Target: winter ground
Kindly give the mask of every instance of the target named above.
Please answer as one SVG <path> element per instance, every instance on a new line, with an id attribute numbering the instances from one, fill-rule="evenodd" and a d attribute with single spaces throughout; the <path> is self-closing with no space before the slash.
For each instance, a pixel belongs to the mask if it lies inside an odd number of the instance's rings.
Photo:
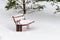
<path id="1" fill-rule="evenodd" d="M 25 17 L 28 19 L 35 20 L 35 23 L 34 23 L 30 25 L 30 29 L 26 30 L 22 32 L 16 32 L 15 29 L 16 31 L 15 25 L 11 17 L 13 15 L 17 14 L 18 11 L 16 10 L 12 10 L 6 11 L 4 8 L 4 7 L 6 3 L 6 1 L 2 0 L 0 2 L 0 40 L 60 40 L 60 14 L 59 13 L 55 14 L 54 15 L 55 7 L 55 6 L 52 7 L 50 3 L 48 3 L 44 2 L 44 3 L 46 6 L 46 8 L 45 9 L 41 11 L 37 11 L 30 13 L 25 14 Z"/>

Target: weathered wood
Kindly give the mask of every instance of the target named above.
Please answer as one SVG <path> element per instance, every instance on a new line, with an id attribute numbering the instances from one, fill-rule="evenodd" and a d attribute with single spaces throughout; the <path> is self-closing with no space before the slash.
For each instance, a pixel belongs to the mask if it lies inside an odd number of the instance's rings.
<path id="1" fill-rule="evenodd" d="M 17 24 L 16 27 L 16 31 L 22 31 L 22 25 Z"/>

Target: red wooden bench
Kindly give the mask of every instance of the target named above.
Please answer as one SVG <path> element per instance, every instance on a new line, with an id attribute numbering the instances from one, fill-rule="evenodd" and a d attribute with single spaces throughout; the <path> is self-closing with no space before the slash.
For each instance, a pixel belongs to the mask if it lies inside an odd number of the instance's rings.
<path id="1" fill-rule="evenodd" d="M 26 28 L 29 29 L 29 25 L 32 23 L 34 23 L 34 21 L 33 20 L 29 20 L 24 17 L 24 14 L 17 14 L 19 15 L 14 15 L 12 16 L 13 20 L 16 25 L 16 31 L 22 31 L 22 27 L 24 26 L 28 27 Z"/>

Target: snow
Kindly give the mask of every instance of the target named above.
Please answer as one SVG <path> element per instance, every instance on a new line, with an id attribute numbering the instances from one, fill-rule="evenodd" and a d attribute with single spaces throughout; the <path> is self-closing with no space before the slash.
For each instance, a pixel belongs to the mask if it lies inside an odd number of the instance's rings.
<path id="1" fill-rule="evenodd" d="M 32 20 L 22 20 L 20 23 L 24 25 L 24 24 L 28 24 L 34 21 Z"/>
<path id="2" fill-rule="evenodd" d="M 26 18 L 31 20 L 35 20 L 35 23 L 34 23 L 30 25 L 30 29 L 28 29 L 24 31 L 20 32 L 16 32 L 16 27 L 13 21 L 11 16 L 19 13 L 18 12 L 18 11 L 13 9 L 12 11 L 11 8 L 8 12 L 4 7 L 6 3 L 6 1 L 4 0 L 0 0 L 0 5 L 1 3 L 0 8 L 0 40 L 60 40 L 60 12 L 57 12 L 57 14 L 54 14 L 55 9 L 56 8 L 52 6 L 49 2 L 45 2 L 46 4 L 45 3 L 46 7 L 47 8 L 45 8 L 41 11 L 36 11 L 35 9 L 35 12 L 30 12 L 26 14 L 25 15 Z"/>

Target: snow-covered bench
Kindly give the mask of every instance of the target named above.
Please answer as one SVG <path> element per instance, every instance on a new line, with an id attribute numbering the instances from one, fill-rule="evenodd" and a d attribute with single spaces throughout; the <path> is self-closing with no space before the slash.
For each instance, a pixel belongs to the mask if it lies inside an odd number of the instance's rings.
<path id="1" fill-rule="evenodd" d="M 28 29 L 30 24 L 35 22 L 33 20 L 29 20 L 24 17 L 24 14 L 17 14 L 19 15 L 14 15 L 12 16 L 13 20 L 16 25 L 17 32 L 18 31 L 22 31 L 22 26 L 27 26 L 27 30 Z"/>

